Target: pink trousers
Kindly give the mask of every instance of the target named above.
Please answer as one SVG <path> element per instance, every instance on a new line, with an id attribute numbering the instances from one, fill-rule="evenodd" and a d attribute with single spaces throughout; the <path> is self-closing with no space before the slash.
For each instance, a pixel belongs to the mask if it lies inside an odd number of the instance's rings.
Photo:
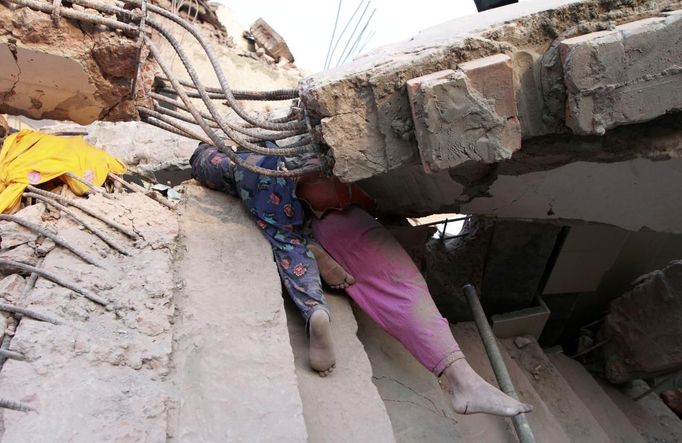
<path id="1" fill-rule="evenodd" d="M 354 205 L 341 212 L 332 210 L 320 220 L 313 220 L 313 230 L 316 238 L 329 254 L 355 278 L 356 282 L 346 290 L 350 297 L 374 320 L 388 333 L 402 343 L 421 364 L 436 375 L 440 375 L 449 364 L 463 356 L 449 328 L 447 320 L 442 317 L 432 300 L 425 281 L 409 256 L 388 231 L 366 212 Z"/>

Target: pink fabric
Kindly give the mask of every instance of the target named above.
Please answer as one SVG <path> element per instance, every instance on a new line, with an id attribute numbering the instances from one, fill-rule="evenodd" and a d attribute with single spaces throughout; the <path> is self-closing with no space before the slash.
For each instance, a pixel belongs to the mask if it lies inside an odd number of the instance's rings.
<path id="1" fill-rule="evenodd" d="M 463 356 L 453 337 L 446 319 L 441 316 L 432 299 L 425 281 L 411 259 L 389 232 L 373 218 L 360 208 L 353 206 L 342 212 L 330 211 L 323 219 L 312 221 L 315 237 L 334 259 L 357 279 L 346 291 L 357 304 L 387 332 L 401 342 L 424 367 L 438 375 L 454 360 Z"/>

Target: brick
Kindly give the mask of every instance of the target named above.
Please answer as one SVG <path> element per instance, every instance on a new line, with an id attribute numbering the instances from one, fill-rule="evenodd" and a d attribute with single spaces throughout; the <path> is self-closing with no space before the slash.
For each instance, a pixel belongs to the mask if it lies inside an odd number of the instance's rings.
<path id="1" fill-rule="evenodd" d="M 682 14 L 674 14 L 663 17 L 654 17 L 617 26 L 614 30 L 597 32 L 564 40 L 559 46 L 567 92 L 566 125 L 578 134 L 601 134 L 616 126 L 647 121 L 682 107 L 682 74 L 679 69 L 682 64 Z"/>
<path id="2" fill-rule="evenodd" d="M 521 147 L 521 133 L 515 95 L 511 58 L 503 53 L 461 64 L 457 71 L 447 70 L 408 80 L 407 87 L 415 129 L 415 134 L 424 170 L 428 173 L 453 167 L 470 160 L 489 163 L 508 158 Z"/>

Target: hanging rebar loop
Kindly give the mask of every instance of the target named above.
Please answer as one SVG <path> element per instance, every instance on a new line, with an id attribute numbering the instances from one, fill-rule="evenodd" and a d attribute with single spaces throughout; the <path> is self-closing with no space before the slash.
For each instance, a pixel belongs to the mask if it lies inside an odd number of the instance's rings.
<path id="1" fill-rule="evenodd" d="M 5 399 L 0 397 L 0 408 L 9 409 L 18 411 L 23 412 L 35 412 L 35 409 L 22 403 Z"/>
<path id="2" fill-rule="evenodd" d="M 178 95 L 185 107 L 180 108 L 192 117 L 172 111 L 150 110 L 166 116 L 152 115 L 149 108 L 139 108 L 146 121 L 163 129 L 212 144 L 228 155 L 233 162 L 250 171 L 265 175 L 291 177 L 327 169 L 327 157 L 319 153 L 320 145 L 309 123 L 300 110 L 292 108 L 286 117 L 271 119 L 246 110 L 239 101 L 259 100 L 268 101 L 292 100 L 299 97 L 298 89 L 284 89 L 269 91 L 248 91 L 232 90 L 213 50 L 193 25 L 173 12 L 143 0 L 126 0 L 107 2 L 96 0 L 73 0 L 61 6 L 56 13 L 52 0 L 8 0 L 13 3 L 50 14 L 56 14 L 65 18 L 104 26 L 134 35 L 149 48 L 152 56 L 161 67 L 165 77 L 159 79 L 165 83 L 163 90 Z M 154 15 L 167 19 L 185 30 L 199 43 L 212 66 L 220 87 L 204 87 L 177 38 L 155 19 Z M 231 140 L 242 149 L 262 155 L 295 156 L 317 151 L 321 166 L 307 167 L 291 170 L 271 170 L 257 167 L 243 161 L 235 153 L 233 148 L 226 145 L 224 138 Z M 180 59 L 191 80 L 177 80 L 144 30 L 151 28 L 167 41 Z M 223 99 L 241 121 L 237 123 L 229 121 L 217 108 L 214 101 Z M 284 140 L 306 134 L 310 135 L 282 144 L 277 148 L 267 148 L 259 145 L 264 141 Z M 207 137 L 200 136 L 188 128 L 177 124 L 183 121 L 198 125 Z M 190 102 L 190 98 L 200 98 L 208 113 L 201 112 Z M 94 10 L 108 17 L 73 9 L 71 4 Z M 153 100 L 169 103 L 169 99 L 150 93 Z M 216 134 L 217 127 L 223 135 Z M 184 91 L 183 87 L 190 88 L 190 91 Z M 172 84 L 169 89 L 166 82 Z"/>
<path id="3" fill-rule="evenodd" d="M 0 268 L 7 268 L 22 271 L 29 273 L 35 273 L 41 277 L 51 281 L 56 284 L 79 294 L 92 301 L 105 307 L 109 310 L 113 309 L 109 301 L 101 297 L 86 289 L 64 280 L 53 273 L 24 263 L 12 260 L 0 259 Z"/>
<path id="4" fill-rule="evenodd" d="M 47 191 L 43 190 L 31 185 L 27 186 L 27 190 L 42 196 L 50 198 L 65 205 L 72 206 L 97 219 L 117 230 L 123 233 L 127 236 L 135 240 L 139 238 L 139 235 L 133 230 L 116 222 L 92 209 L 89 208 L 81 203 L 80 201 Z"/>
<path id="5" fill-rule="evenodd" d="M 40 225 L 36 224 L 17 216 L 13 215 L 0 214 L 0 221 L 10 221 L 22 226 L 38 234 L 48 238 L 55 242 L 58 245 L 68 250 L 86 262 L 95 266 L 102 268 L 105 266 L 97 259 L 91 256 L 85 252 L 72 245 L 65 239 L 59 235 L 52 232 Z"/>
<path id="6" fill-rule="evenodd" d="M 29 317 L 33 319 L 49 323 L 56 325 L 61 325 L 65 323 L 63 321 L 54 318 L 35 311 L 31 309 L 22 308 L 9 304 L 4 303 L 0 303 L 0 311 L 2 311 Z M 37 274 L 31 274 L 32 276 Z"/>
<path id="7" fill-rule="evenodd" d="M 499 349 L 497 342 L 478 297 L 477 292 L 473 285 L 469 284 L 463 286 L 463 291 L 468 303 L 487 354 L 500 388 L 503 392 L 514 399 L 518 400 L 518 396 L 516 392 L 510 376 Z M 523 413 L 511 418 L 518 438 L 520 443 L 535 443 L 535 439 L 525 414 Z"/>
<path id="8" fill-rule="evenodd" d="M 120 245 L 108 235 L 74 212 L 54 200 L 36 193 L 28 192 L 23 196 L 34 198 L 62 212 L 84 227 L 98 237 L 113 249 L 125 255 L 130 255 L 130 252 L 124 247 Z"/>
<path id="9" fill-rule="evenodd" d="M 185 93 L 184 89 L 172 75 L 169 67 L 161 55 L 159 50 L 149 37 L 145 37 L 148 46 L 152 54 L 163 71 L 171 81 L 180 98 L 199 125 L 207 135 L 211 138 L 212 144 L 218 148 L 221 152 L 225 153 L 232 162 L 241 167 L 255 173 L 272 176 L 291 177 L 298 176 L 308 172 L 316 172 L 321 170 L 322 166 L 306 167 L 293 171 L 283 170 L 272 170 L 252 165 L 244 161 L 229 147 L 224 142 L 210 127 L 194 106 L 191 100 Z"/>

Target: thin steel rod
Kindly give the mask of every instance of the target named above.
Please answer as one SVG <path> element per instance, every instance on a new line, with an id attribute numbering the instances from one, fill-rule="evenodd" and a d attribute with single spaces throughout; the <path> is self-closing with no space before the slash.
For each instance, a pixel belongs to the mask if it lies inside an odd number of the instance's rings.
<path id="1" fill-rule="evenodd" d="M 512 381 L 501 354 L 495 337 L 486 317 L 485 313 L 480 303 L 476 290 L 470 283 L 462 287 L 464 294 L 467 300 L 492 367 L 499 385 L 502 391 L 509 396 L 518 400 L 518 396 L 513 385 Z M 523 413 L 511 418 L 518 438 L 521 443 L 534 443 L 535 439 L 525 414 Z"/>
<path id="2" fill-rule="evenodd" d="M 88 263 L 104 269 L 104 265 L 98 260 L 76 247 L 69 244 L 67 240 L 57 234 L 51 232 L 42 226 L 33 223 L 14 215 L 0 214 L 0 221 L 9 221 L 20 225 L 38 234 L 51 239 L 58 245 L 68 250 Z"/>
<path id="3" fill-rule="evenodd" d="M 354 43 L 347 54 L 343 59 L 341 63 L 341 64 L 345 63 L 347 59 L 351 56 L 353 52 L 357 47 L 360 41 L 364 35 L 366 31 L 368 26 L 377 10 L 375 8 L 368 19 L 360 32 L 357 37 Z"/>
<path id="4" fill-rule="evenodd" d="M 119 183 L 128 189 L 134 192 L 142 194 L 153 200 L 154 200 L 170 209 L 175 209 L 175 205 L 167 200 L 162 196 L 153 191 L 148 191 L 142 187 L 134 183 L 130 183 L 118 176 L 112 173 L 109 173 L 109 178 Z"/>
<path id="5" fill-rule="evenodd" d="M 357 13 L 360 9 L 363 4 L 364 4 L 364 0 L 361 0 L 353 13 L 350 18 L 346 23 L 344 27 L 339 36 L 335 42 L 332 50 L 329 56 L 328 62 L 325 63 L 324 69 L 328 69 L 330 65 L 337 47 L 339 43 L 343 37 L 347 29 Z"/>
<path id="6" fill-rule="evenodd" d="M 322 65 L 326 67 L 328 62 L 332 46 L 334 41 L 340 15 L 341 8 L 342 4 L 342 0 L 339 0 L 337 10 L 336 16 L 335 20 L 332 34 L 330 40 L 328 49 L 326 55 L 324 65 Z"/>
<path id="7" fill-rule="evenodd" d="M 36 410 L 29 406 L 22 403 L 9 400 L 0 397 L 0 408 L 9 409 L 18 411 L 23 412 L 33 412 Z"/>
<path id="8" fill-rule="evenodd" d="M 96 303 L 109 308 L 110 303 L 105 299 L 84 288 L 82 288 L 64 280 L 52 273 L 26 264 L 12 260 L 0 259 L 0 267 L 7 267 L 30 273 L 32 272 L 37 274 L 41 277 L 51 281 L 57 284 L 73 291 Z"/>
<path id="9" fill-rule="evenodd" d="M 372 2 L 368 1 L 360 17 L 356 23 L 353 30 L 348 39 L 339 57 L 335 66 L 337 66 L 340 64 L 343 57 L 358 28 L 360 24 L 363 20 L 366 13 Z"/>
<path id="10" fill-rule="evenodd" d="M 27 186 L 27 188 L 31 192 L 51 198 L 65 205 L 72 206 L 116 229 L 133 239 L 138 239 L 139 235 L 131 229 L 89 208 L 81 203 L 80 201 L 65 197 L 55 193 L 43 190 L 31 185 Z"/>
<path id="11" fill-rule="evenodd" d="M 92 190 L 94 193 L 102 195 L 109 199 L 113 199 L 113 196 L 109 195 L 106 191 L 100 187 L 93 184 L 86 180 L 71 172 L 67 172 L 62 174 L 82 184 Z"/>
<path id="12" fill-rule="evenodd" d="M 0 356 L 1 356 L 7 359 L 12 359 L 20 361 L 24 361 L 27 359 L 26 358 L 23 354 L 13 351 L 6 350 L 0 349 Z"/>
<path id="13" fill-rule="evenodd" d="M 25 316 L 38 320 L 50 323 L 56 325 L 65 324 L 61 321 L 56 319 L 35 311 L 30 309 L 23 308 L 8 304 L 4 303 L 0 303 L 0 311 L 8 312 Z M 31 274 L 32 276 L 35 274 Z"/>
<path id="14" fill-rule="evenodd" d="M 125 255 L 130 255 L 130 252 L 124 247 L 118 244 L 117 242 L 104 232 L 97 228 L 74 212 L 54 200 L 36 193 L 29 192 L 24 194 L 25 196 L 34 198 L 43 202 L 51 206 L 64 213 L 98 237 L 113 249 Z"/>

